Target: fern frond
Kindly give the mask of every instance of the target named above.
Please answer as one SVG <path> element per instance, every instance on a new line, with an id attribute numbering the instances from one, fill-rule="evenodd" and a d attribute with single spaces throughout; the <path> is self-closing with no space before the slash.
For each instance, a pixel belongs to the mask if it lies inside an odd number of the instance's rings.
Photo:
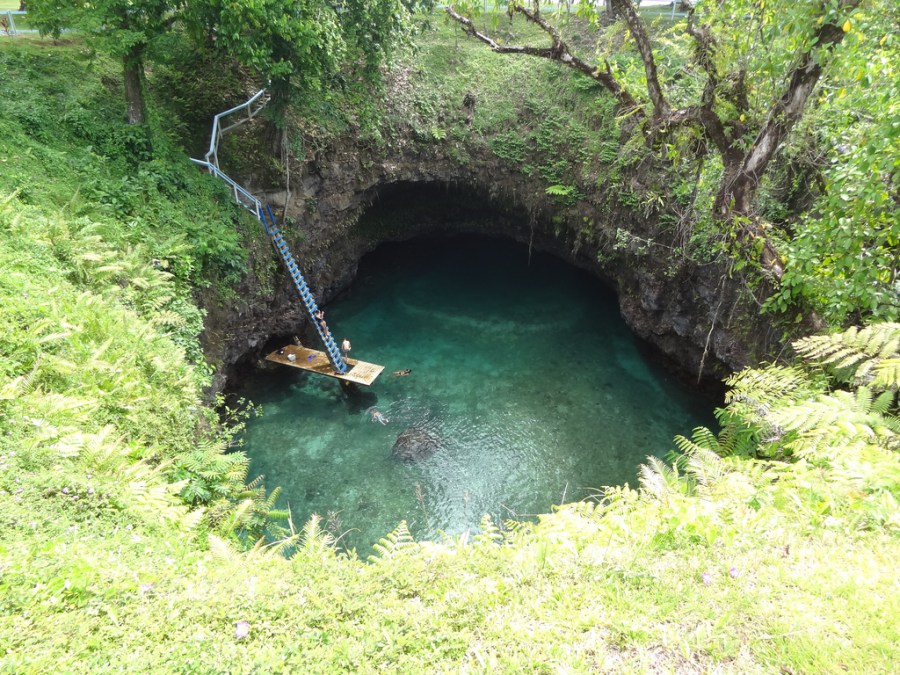
<path id="1" fill-rule="evenodd" d="M 230 544 L 223 539 L 211 533 L 208 537 L 209 547 L 213 557 L 222 560 L 231 560 L 235 558 L 235 553 Z"/>
<path id="2" fill-rule="evenodd" d="M 836 377 L 842 381 L 862 385 L 870 385 L 880 390 L 900 386 L 900 368 L 896 364 L 882 370 L 881 364 L 886 361 L 900 361 L 900 323 L 878 323 L 859 329 L 853 327 L 843 332 L 830 335 L 808 337 L 794 342 L 794 349 L 808 361 L 830 368 Z"/>
<path id="3" fill-rule="evenodd" d="M 162 310 L 153 315 L 150 321 L 154 325 L 165 326 L 175 328 L 180 328 L 186 326 L 187 322 L 184 316 L 181 315 L 174 311 L 168 310 Z"/>
<path id="4" fill-rule="evenodd" d="M 725 468 L 721 457 L 711 449 L 707 449 L 702 447 L 697 447 L 690 455 L 687 465 L 687 469 L 702 487 L 708 490 L 714 487 L 721 479 L 725 473 Z"/>
<path id="5" fill-rule="evenodd" d="M 758 447 L 757 437 L 753 430 L 733 424 L 726 424 L 718 436 L 718 440 L 720 445 L 719 454 L 724 457 L 730 456 L 747 457 L 754 457 L 757 455 Z"/>
<path id="6" fill-rule="evenodd" d="M 254 504 L 252 499 L 245 499 L 234 506 L 229 514 L 227 521 L 223 524 L 221 529 L 228 534 L 234 534 L 238 532 L 245 521 L 245 517 L 249 514 Z"/>
<path id="7" fill-rule="evenodd" d="M 573 512 L 582 517 L 592 520 L 596 520 L 603 514 L 604 510 L 601 504 L 597 502 L 584 500 L 584 501 L 572 503 L 566 506 L 570 507 Z"/>
<path id="8" fill-rule="evenodd" d="M 725 382 L 732 388 L 726 393 L 725 400 L 726 404 L 733 408 L 732 404 L 745 407 L 747 411 L 762 417 L 773 406 L 808 397 L 815 389 L 804 372 L 794 367 L 771 366 L 760 370 L 744 370 L 728 378 Z"/>
<path id="9" fill-rule="evenodd" d="M 855 397 L 855 408 L 860 411 L 865 412 L 870 412 L 874 398 L 872 390 L 867 387 L 863 386 L 857 389 Z"/>
<path id="10" fill-rule="evenodd" d="M 896 391 L 900 388 L 900 358 L 886 358 L 873 366 L 873 371 L 872 386 L 878 389 L 888 390 L 889 389 Z"/>
<path id="11" fill-rule="evenodd" d="M 335 543 L 335 538 L 333 534 L 321 526 L 322 519 L 319 514 L 313 513 L 304 526 L 299 536 L 300 549 L 307 553 L 315 553 L 320 554 L 327 550 L 333 550 Z"/>
<path id="12" fill-rule="evenodd" d="M 199 507 L 187 511 L 180 521 L 179 526 L 182 531 L 193 531 L 197 529 L 204 518 L 206 514 L 206 509 Z"/>
<path id="13" fill-rule="evenodd" d="M 381 539 L 373 547 L 377 554 L 369 557 L 369 561 L 378 562 L 399 557 L 416 545 L 408 529 L 405 519 L 391 532 Z"/>
<path id="14" fill-rule="evenodd" d="M 480 523 L 480 532 L 474 536 L 474 541 L 478 544 L 495 544 L 501 542 L 503 538 L 502 533 L 497 525 L 493 521 L 489 515 L 486 514 L 482 516 Z"/>
<path id="15" fill-rule="evenodd" d="M 256 478 L 252 479 L 249 483 L 247 483 L 246 487 L 251 490 L 261 486 L 265 478 L 265 474 L 259 474 Z"/>
<path id="16" fill-rule="evenodd" d="M 684 491 L 676 468 L 666 464 L 657 457 L 649 456 L 646 464 L 640 465 L 639 482 L 646 493 L 661 501 L 666 502 L 672 494 Z"/>

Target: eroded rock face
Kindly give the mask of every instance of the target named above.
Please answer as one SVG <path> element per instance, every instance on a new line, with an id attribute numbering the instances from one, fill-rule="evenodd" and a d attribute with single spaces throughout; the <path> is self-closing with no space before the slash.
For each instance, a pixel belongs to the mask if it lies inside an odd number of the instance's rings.
<path id="1" fill-rule="evenodd" d="M 282 229 L 319 303 L 326 304 L 354 281 L 360 259 L 383 243 L 436 234 L 477 233 L 507 237 L 558 256 L 608 282 L 618 294 L 622 315 L 632 330 L 678 364 L 686 373 L 719 377 L 775 351 L 776 335 L 737 283 L 718 265 L 699 266 L 673 259 L 665 246 L 624 245 L 616 239 L 619 228 L 632 234 L 637 242 L 662 239 L 655 215 L 647 217 L 598 193 L 574 204 L 562 205 L 546 192 L 544 182 L 519 171 L 495 155 L 485 144 L 468 147 L 464 163 L 449 145 L 409 137 L 378 148 L 347 138 L 292 167 L 292 193 L 259 190 L 259 194 L 288 216 Z M 227 373 L 232 365 L 253 356 L 270 337 L 303 333 L 307 319 L 285 272 L 272 292 L 265 293 L 249 274 L 227 307 L 209 309 L 204 342 L 208 359 Z M 436 204 L 429 215 L 419 211 L 403 225 L 402 209 L 435 203 L 435 194 L 459 195 L 456 205 Z M 387 203 L 398 210 L 381 219 L 383 226 L 367 226 L 370 209 L 385 209 Z M 273 263 L 274 253 L 269 246 L 254 252 L 251 267 Z"/>
<path id="2" fill-rule="evenodd" d="M 418 461 L 429 457 L 442 447 L 440 443 L 434 436 L 417 427 L 410 427 L 399 435 L 393 447 L 392 456 L 403 461 Z"/>

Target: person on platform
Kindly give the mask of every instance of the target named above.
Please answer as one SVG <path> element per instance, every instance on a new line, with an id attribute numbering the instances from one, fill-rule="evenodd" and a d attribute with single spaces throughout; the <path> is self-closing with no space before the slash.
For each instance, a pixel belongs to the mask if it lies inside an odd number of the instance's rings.
<path id="1" fill-rule="evenodd" d="M 341 350 L 342 354 L 345 359 L 348 357 L 349 353 L 352 349 L 350 341 L 346 338 L 344 338 L 341 344 Z"/>

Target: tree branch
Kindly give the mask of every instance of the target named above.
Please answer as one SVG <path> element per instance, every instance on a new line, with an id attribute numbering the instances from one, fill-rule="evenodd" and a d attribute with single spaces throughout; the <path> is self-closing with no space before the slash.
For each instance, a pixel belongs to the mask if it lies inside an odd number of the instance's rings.
<path id="1" fill-rule="evenodd" d="M 657 129 L 667 131 L 679 126 L 690 125 L 698 125 L 721 153 L 726 164 L 729 160 L 736 161 L 740 158 L 740 151 L 732 147 L 732 140 L 726 132 L 722 122 L 709 105 L 697 105 L 671 111 L 663 118 L 657 122 Z"/>
<path id="2" fill-rule="evenodd" d="M 504 54 L 523 54 L 556 61 L 593 79 L 613 94 L 626 112 L 636 112 L 639 116 L 643 115 L 640 106 L 632 96 L 615 78 L 608 64 L 604 64 L 604 69 L 592 66 L 570 52 L 568 45 L 560 38 L 559 32 L 540 16 L 519 5 L 514 5 L 514 10 L 524 15 L 526 19 L 537 25 L 549 35 L 553 46 L 541 48 L 524 45 L 502 45 L 484 33 L 479 32 L 471 20 L 455 11 L 449 4 L 445 9 L 448 15 L 463 26 L 466 33 L 488 45 L 493 52 Z"/>
<path id="3" fill-rule="evenodd" d="M 698 64 L 707 75 L 707 81 L 701 99 L 703 106 L 710 107 L 714 104 L 716 90 L 719 83 L 718 73 L 715 66 L 714 59 L 715 40 L 710 32 L 709 27 L 705 25 L 698 27 L 693 24 L 693 10 L 687 25 L 687 32 L 695 39 L 695 57 Z"/>
<path id="4" fill-rule="evenodd" d="M 654 108 L 654 117 L 658 119 L 664 117 L 669 111 L 669 106 L 666 100 L 659 82 L 656 66 L 649 37 L 643 24 L 631 0 L 610 0 L 612 6 L 616 12 L 624 17 L 632 35 L 645 67 L 648 93 Z"/>
<path id="5" fill-rule="evenodd" d="M 823 67 L 817 60 L 814 52 L 831 49 L 843 40 L 845 33 L 840 22 L 843 13 L 838 13 L 831 21 L 820 26 L 808 50 L 801 55 L 798 63 L 791 72 L 788 86 L 784 93 L 769 111 L 766 122 L 746 156 L 740 171 L 735 178 L 735 190 L 739 189 L 742 183 L 753 192 L 770 161 L 784 139 L 803 114 L 807 102 L 821 75 Z M 861 0 L 841 0 L 841 10 L 850 10 L 857 7 Z"/>

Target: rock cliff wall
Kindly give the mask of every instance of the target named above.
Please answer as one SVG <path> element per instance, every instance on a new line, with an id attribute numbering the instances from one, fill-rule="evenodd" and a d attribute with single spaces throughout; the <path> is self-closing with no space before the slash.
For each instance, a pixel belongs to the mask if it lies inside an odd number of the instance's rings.
<path id="1" fill-rule="evenodd" d="M 470 144 L 462 155 L 457 147 L 438 142 L 403 138 L 380 147 L 345 139 L 290 167 L 292 190 L 258 190 L 281 213 L 285 231 L 304 272 L 320 303 L 328 303 L 354 280 L 359 259 L 382 243 L 435 233 L 476 232 L 509 237 L 554 254 L 605 279 L 618 293 L 622 315 L 637 335 L 655 345 L 687 373 L 719 376 L 758 360 L 772 349 L 773 332 L 761 319 L 751 297 L 716 264 L 701 266 L 674 259 L 669 248 L 656 242 L 657 222 L 611 200 L 597 196 L 566 204 L 546 192 L 546 184 L 517 170 L 496 156 L 486 144 Z M 272 288 L 264 289 L 252 272 L 237 291 L 239 300 L 224 307 L 210 306 L 205 341 L 210 359 L 220 367 L 219 388 L 237 364 L 255 361 L 271 339 L 302 333 L 305 323 L 301 304 L 296 301 L 286 272 L 278 268 Z M 275 264 L 272 250 L 263 246 L 252 252 L 254 270 Z M 630 233 L 627 242 L 616 236 L 620 229 Z"/>

